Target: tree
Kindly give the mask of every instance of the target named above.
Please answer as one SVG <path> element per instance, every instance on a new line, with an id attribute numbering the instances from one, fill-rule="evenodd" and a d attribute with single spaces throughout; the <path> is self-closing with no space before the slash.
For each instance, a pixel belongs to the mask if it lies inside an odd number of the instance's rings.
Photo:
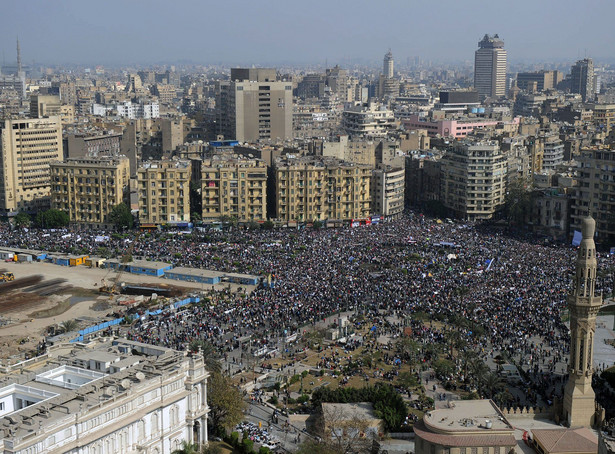
<path id="1" fill-rule="evenodd" d="M 134 219 L 132 214 L 128 206 L 124 203 L 120 203 L 120 204 L 113 207 L 108 216 L 108 220 L 116 226 L 116 228 L 120 229 L 124 228 L 131 229 L 134 223 Z"/>
<path id="2" fill-rule="evenodd" d="M 182 441 L 182 445 L 180 449 L 173 450 L 171 454 L 198 454 L 201 452 L 199 448 L 198 444 L 185 441 Z"/>
<path id="3" fill-rule="evenodd" d="M 230 429 L 241 421 L 244 415 L 245 403 L 240 392 L 232 383 L 230 378 L 219 372 L 213 372 L 208 381 L 208 390 L 207 397 L 210 410 L 210 419 L 214 427 L 221 427 L 225 429 Z"/>
<path id="4" fill-rule="evenodd" d="M 66 333 L 71 332 L 76 330 L 78 326 L 78 322 L 72 318 L 61 323 L 61 327 L 64 333 Z"/>
<path id="5" fill-rule="evenodd" d="M 46 211 L 37 213 L 35 224 L 41 228 L 48 228 L 52 229 L 64 227 L 69 225 L 70 219 L 67 213 L 56 209 L 51 209 Z"/>
<path id="6" fill-rule="evenodd" d="M 13 219 L 14 225 L 19 228 L 25 227 L 29 227 L 31 224 L 31 219 L 29 215 L 27 213 L 23 212 L 19 212 Z"/>
<path id="7" fill-rule="evenodd" d="M 494 398 L 492 397 L 505 387 L 504 386 L 501 379 L 497 373 L 491 372 L 482 379 L 480 383 L 481 394 L 491 399 Z"/>
<path id="8" fill-rule="evenodd" d="M 323 223 L 319 220 L 315 220 L 313 223 L 313 228 L 317 230 L 322 228 L 323 227 Z"/>
<path id="9" fill-rule="evenodd" d="M 272 221 L 268 220 L 262 224 L 262 228 L 266 230 L 271 230 L 274 228 L 274 224 Z"/>
<path id="10" fill-rule="evenodd" d="M 205 367 L 210 373 L 221 373 L 221 367 L 220 358 L 216 350 L 211 343 L 205 341 L 200 339 L 193 339 L 189 345 L 189 349 L 194 352 L 200 352 L 203 356 Z"/>
<path id="11" fill-rule="evenodd" d="M 526 224 L 531 217 L 534 199 L 530 182 L 523 178 L 517 178 L 510 183 L 505 196 L 504 211 L 505 218 L 513 225 L 522 226 Z"/>

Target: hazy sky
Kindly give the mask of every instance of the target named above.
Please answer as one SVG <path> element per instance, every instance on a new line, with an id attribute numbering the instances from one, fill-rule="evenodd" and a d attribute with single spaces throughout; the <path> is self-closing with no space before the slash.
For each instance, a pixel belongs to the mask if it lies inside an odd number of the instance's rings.
<path id="1" fill-rule="evenodd" d="M 15 39 L 19 34 L 23 58 L 25 62 L 103 64 L 145 64 L 188 60 L 198 63 L 253 64 L 292 63 L 343 63 L 354 57 L 378 62 L 390 46 L 397 61 L 404 63 L 407 57 L 416 56 L 437 61 L 471 61 L 479 39 L 486 33 L 498 33 L 505 42 L 510 61 L 530 60 L 547 61 L 573 60 L 586 55 L 599 59 L 611 60 L 615 55 L 614 0 L 420 0 L 222 0 L 218 1 L 202 0 L 1 0 L 0 5 L 0 35 L 4 59 L 8 62 L 15 61 Z"/>

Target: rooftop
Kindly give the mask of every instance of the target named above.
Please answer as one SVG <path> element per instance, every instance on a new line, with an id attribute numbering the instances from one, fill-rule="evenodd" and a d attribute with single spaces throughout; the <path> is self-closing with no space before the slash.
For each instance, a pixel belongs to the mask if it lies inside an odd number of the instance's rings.
<path id="1" fill-rule="evenodd" d="M 437 431 L 456 432 L 476 432 L 477 430 L 488 431 L 503 431 L 513 430 L 513 428 L 504 417 L 500 410 L 491 400 L 483 399 L 484 400 L 455 401 L 451 401 L 448 408 L 432 410 L 426 413 L 423 420 L 427 428 Z"/>

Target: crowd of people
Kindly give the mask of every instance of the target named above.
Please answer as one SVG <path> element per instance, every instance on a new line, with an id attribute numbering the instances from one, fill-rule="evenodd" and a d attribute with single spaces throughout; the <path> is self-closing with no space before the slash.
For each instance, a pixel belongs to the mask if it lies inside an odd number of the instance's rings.
<path id="1" fill-rule="evenodd" d="M 567 355 L 569 339 L 562 318 L 573 277 L 576 254 L 572 246 L 546 245 L 535 239 L 516 237 L 469 223 L 439 223 L 423 216 L 410 214 L 404 218 L 375 225 L 343 229 L 307 229 L 196 231 L 183 235 L 165 232 L 111 234 L 103 232 L 34 231 L 5 229 L 0 236 L 0 245 L 66 253 L 78 250 L 83 253 L 121 256 L 129 251 L 134 256 L 185 266 L 271 277 L 271 283 L 244 294 L 211 294 L 211 305 L 190 308 L 182 313 L 182 321 L 171 318 L 137 325 L 130 334 L 134 339 L 182 349 L 195 339 L 207 340 L 223 351 L 233 351 L 242 337 L 250 336 L 252 349 L 274 343 L 281 337 L 300 330 L 333 314 L 350 311 L 402 317 L 421 312 L 447 321 L 453 317 L 466 321 L 461 330 L 467 341 L 467 347 L 486 355 L 504 352 L 517 357 L 529 367 L 544 366 L 556 373 L 555 364 Z M 598 258 L 599 276 L 596 292 L 612 295 L 615 258 L 602 253 Z"/>

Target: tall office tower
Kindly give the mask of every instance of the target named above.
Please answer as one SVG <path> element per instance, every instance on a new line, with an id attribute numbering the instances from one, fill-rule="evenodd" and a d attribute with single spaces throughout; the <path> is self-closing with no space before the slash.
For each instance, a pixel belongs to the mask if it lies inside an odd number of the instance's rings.
<path id="1" fill-rule="evenodd" d="M 218 83 L 217 89 L 218 125 L 218 133 L 223 134 L 226 139 L 234 139 L 244 142 L 256 142 L 262 139 L 288 139 L 292 137 L 292 82 L 277 81 L 275 69 L 233 68 L 231 72 L 231 80 Z"/>
<path id="2" fill-rule="evenodd" d="M 383 74 L 386 78 L 390 79 L 393 78 L 394 74 L 394 61 L 393 56 L 390 50 L 385 54 L 383 62 Z"/>
<path id="3" fill-rule="evenodd" d="M 497 34 L 492 37 L 486 34 L 478 44 L 479 48 L 475 53 L 474 87 L 482 98 L 493 97 L 502 97 L 506 95 L 507 52 L 504 48 L 504 43 Z"/>
<path id="4" fill-rule="evenodd" d="M 50 199 L 50 162 L 55 161 L 61 161 L 63 157 L 62 132 L 60 117 L 50 117 L 38 119 L 22 119 L 6 120 L 0 124 L 0 214 L 7 215 L 14 214 L 20 211 L 34 212 L 49 207 Z"/>
<path id="5" fill-rule="evenodd" d="M 569 427 L 590 427 L 594 424 L 595 406 L 595 394 L 592 387 L 593 363 L 593 349 L 596 319 L 597 314 L 602 304 L 602 296 L 595 296 L 595 290 L 597 271 L 596 248 L 593 237 L 595 232 L 595 220 L 591 217 L 586 217 L 582 222 L 582 239 L 579 247 L 572 293 L 568 297 L 568 303 L 570 314 L 570 360 L 568 364 L 569 379 L 565 387 L 563 409 L 565 418 Z"/>
<path id="6" fill-rule="evenodd" d="M 584 101 L 590 100 L 594 98 L 595 91 L 594 88 L 594 67 L 592 59 L 587 58 L 578 61 L 571 67 L 570 82 L 570 88 L 571 92 L 581 94 Z"/>

